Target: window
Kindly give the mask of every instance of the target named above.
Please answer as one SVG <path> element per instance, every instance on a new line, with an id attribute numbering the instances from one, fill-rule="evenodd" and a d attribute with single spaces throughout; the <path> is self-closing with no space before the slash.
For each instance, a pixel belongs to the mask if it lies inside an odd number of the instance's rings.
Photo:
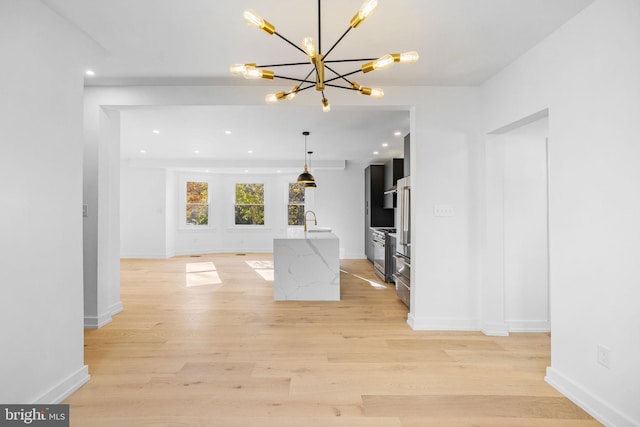
<path id="1" fill-rule="evenodd" d="M 304 225 L 304 214 L 305 192 L 305 188 L 303 183 L 299 183 L 289 183 L 288 190 L 288 225 Z"/>
<path id="2" fill-rule="evenodd" d="M 208 225 L 209 205 L 208 186 L 208 182 L 186 182 L 186 224 L 191 225 Z"/>
<path id="3" fill-rule="evenodd" d="M 264 225 L 264 184 L 251 183 L 253 184 L 236 184 L 235 199 L 235 225 Z"/>

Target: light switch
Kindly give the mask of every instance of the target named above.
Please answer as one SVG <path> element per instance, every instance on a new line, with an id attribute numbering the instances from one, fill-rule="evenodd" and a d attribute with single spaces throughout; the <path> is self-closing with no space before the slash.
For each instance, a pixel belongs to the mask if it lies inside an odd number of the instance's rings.
<path id="1" fill-rule="evenodd" d="M 435 205 L 434 208 L 434 216 L 437 217 L 452 217 L 454 214 L 454 210 L 453 206 L 449 205 Z"/>
<path id="2" fill-rule="evenodd" d="M 82 206 L 82 217 L 88 217 L 88 205 L 84 204 Z"/>

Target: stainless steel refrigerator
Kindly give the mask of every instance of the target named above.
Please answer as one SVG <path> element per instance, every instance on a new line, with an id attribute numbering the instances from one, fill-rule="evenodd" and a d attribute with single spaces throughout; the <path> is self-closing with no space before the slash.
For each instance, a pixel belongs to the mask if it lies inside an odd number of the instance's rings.
<path id="1" fill-rule="evenodd" d="M 411 288 L 411 187 L 410 176 L 397 180 L 396 235 L 397 233 L 395 261 L 396 259 L 396 270 L 394 276 L 396 287 L 396 292 L 399 298 L 410 308 Z"/>

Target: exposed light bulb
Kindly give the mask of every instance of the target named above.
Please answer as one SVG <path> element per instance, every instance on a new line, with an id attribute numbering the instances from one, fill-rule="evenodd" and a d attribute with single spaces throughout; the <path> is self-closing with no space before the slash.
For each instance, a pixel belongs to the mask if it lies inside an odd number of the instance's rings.
<path id="1" fill-rule="evenodd" d="M 378 99 L 383 97 L 384 95 L 384 91 L 380 88 L 373 88 L 372 87 L 370 96 Z"/>
<path id="2" fill-rule="evenodd" d="M 274 26 L 265 20 L 260 17 L 255 11 L 249 9 L 244 11 L 243 17 L 248 24 L 256 27 L 264 31 L 268 34 L 274 34 L 275 30 Z"/>
<path id="3" fill-rule="evenodd" d="M 376 9 L 378 5 L 378 0 L 368 0 L 363 3 L 358 11 L 350 21 L 350 25 L 353 29 L 360 25 L 361 22 L 368 17 L 371 16 Z"/>
<path id="4" fill-rule="evenodd" d="M 402 63 L 416 63 L 419 58 L 419 54 L 415 51 L 411 51 L 409 52 L 401 53 L 399 57 L 399 62 Z"/>
<path id="5" fill-rule="evenodd" d="M 255 66 L 255 64 L 232 64 L 229 68 L 230 73 L 234 75 L 240 75 L 244 74 L 247 68 L 247 66 Z"/>
<path id="6" fill-rule="evenodd" d="M 286 94 L 285 98 L 288 100 L 294 99 L 297 94 L 299 89 L 299 85 L 297 85 L 293 87 L 290 92 Z"/>
<path id="7" fill-rule="evenodd" d="M 260 79 L 258 78 L 272 79 L 274 78 L 274 74 L 272 71 L 259 69 L 252 65 L 247 64 L 243 73 L 243 77 L 247 79 Z"/>
<path id="8" fill-rule="evenodd" d="M 383 56 L 375 61 L 374 60 L 373 66 L 375 70 L 386 68 L 390 66 L 395 62 L 393 56 L 389 54 Z"/>
<path id="9" fill-rule="evenodd" d="M 378 5 L 378 1 L 376 0 L 367 0 L 361 6 L 358 12 L 359 16 L 361 16 L 363 20 L 364 19 L 370 16 L 376 9 Z"/>
<path id="10" fill-rule="evenodd" d="M 323 112 L 330 112 L 331 108 L 331 107 L 328 100 L 325 98 L 322 99 Z"/>
<path id="11" fill-rule="evenodd" d="M 310 59 L 312 59 L 316 56 L 317 52 L 316 45 L 314 39 L 311 37 L 305 37 L 302 43 L 302 46 L 305 52 L 306 52 Z"/>
<path id="12" fill-rule="evenodd" d="M 278 93 L 266 95 L 265 100 L 266 104 L 272 104 L 276 103 L 280 100 L 285 98 L 285 92 L 278 92 Z"/>
<path id="13" fill-rule="evenodd" d="M 367 73 L 372 71 L 381 69 L 386 68 L 392 65 L 395 61 L 394 56 L 390 54 L 387 54 L 372 62 L 367 63 L 362 65 L 361 69 L 363 73 Z"/>

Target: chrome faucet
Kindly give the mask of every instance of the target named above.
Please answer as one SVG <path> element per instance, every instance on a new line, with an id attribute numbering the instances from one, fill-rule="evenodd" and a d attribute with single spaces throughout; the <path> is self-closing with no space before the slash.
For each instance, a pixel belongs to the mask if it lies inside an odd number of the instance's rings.
<path id="1" fill-rule="evenodd" d="M 309 210 L 305 212 L 304 221 L 304 232 L 307 232 L 307 214 L 309 213 L 313 214 L 314 220 L 314 225 L 317 225 L 317 220 L 315 212 L 311 210 Z"/>

